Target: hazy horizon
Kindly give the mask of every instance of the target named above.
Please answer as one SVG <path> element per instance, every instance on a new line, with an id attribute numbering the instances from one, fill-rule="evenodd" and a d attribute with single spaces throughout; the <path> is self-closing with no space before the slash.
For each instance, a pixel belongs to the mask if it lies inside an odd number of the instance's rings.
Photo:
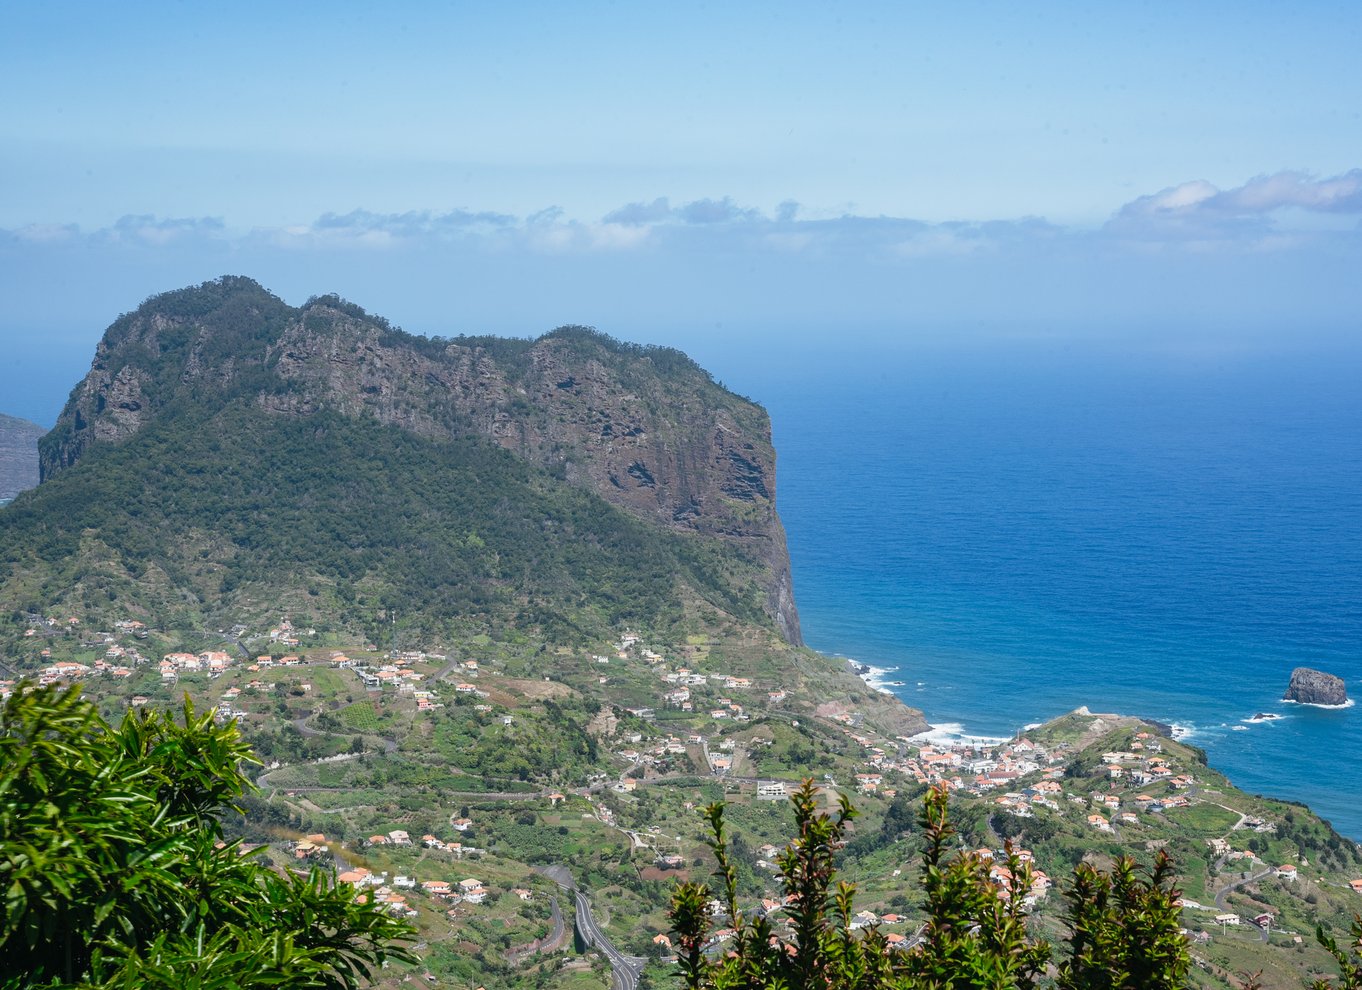
<path id="1" fill-rule="evenodd" d="M 1362 7 L 1318 1 L 1284 10 L 1268 4 L 1208 3 L 1170 13 L 1061 4 L 1036 11 L 978 2 L 929 11 L 872 3 L 841 11 L 801 3 L 645 8 L 404 4 L 381 13 L 356 4 L 238 5 L 223 11 L 177 5 L 9 4 L 0 15 L 0 179 L 9 194 L 0 199 L 0 410 L 50 423 L 110 321 L 149 296 L 228 274 L 250 275 L 291 303 L 333 291 L 415 333 L 537 335 L 563 323 L 589 324 L 620 338 L 680 347 L 738 390 L 758 362 L 827 364 L 827 340 L 848 348 L 987 354 L 1000 345 L 1040 361 L 1069 348 L 1196 364 L 1315 354 L 1324 364 L 1357 350 L 1362 254 Z"/>

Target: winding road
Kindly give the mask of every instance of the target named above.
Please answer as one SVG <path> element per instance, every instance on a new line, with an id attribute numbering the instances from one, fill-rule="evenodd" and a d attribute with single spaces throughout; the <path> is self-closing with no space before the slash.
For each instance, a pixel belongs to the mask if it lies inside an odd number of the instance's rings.
<path id="1" fill-rule="evenodd" d="M 1217 910 L 1223 913 L 1228 911 L 1227 897 L 1232 891 L 1248 884 L 1256 882 L 1271 875 L 1274 870 L 1270 868 L 1258 873 L 1246 875 L 1237 880 L 1232 882 L 1221 888 L 1215 894 L 1215 903 Z M 1260 929 L 1262 942 L 1269 942 L 1270 926 Z"/>
<path id="2" fill-rule="evenodd" d="M 640 957 L 626 956 L 618 950 L 595 921 L 587 895 L 577 887 L 569 870 L 563 866 L 542 867 L 539 872 L 548 877 L 573 896 L 575 904 L 575 922 L 588 946 L 600 949 L 612 966 L 612 990 L 637 990 L 637 981 L 646 961 Z"/>
<path id="3" fill-rule="evenodd" d="M 562 943 L 565 933 L 565 925 L 558 898 L 549 896 L 552 926 L 550 934 L 543 939 L 526 946 L 514 947 L 506 952 L 507 961 L 515 964 L 534 954 L 555 951 Z"/>

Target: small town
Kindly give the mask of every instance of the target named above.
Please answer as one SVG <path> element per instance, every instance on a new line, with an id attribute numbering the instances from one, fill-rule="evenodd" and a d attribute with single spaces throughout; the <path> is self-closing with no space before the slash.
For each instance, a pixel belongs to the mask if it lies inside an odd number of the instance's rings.
<path id="1" fill-rule="evenodd" d="M 879 732 L 866 712 L 836 701 L 799 706 L 787 688 L 693 652 L 680 664 L 633 632 L 624 634 L 606 650 L 579 656 L 564 683 L 511 677 L 500 660 L 437 651 L 315 647 L 316 630 L 295 628 L 286 617 L 263 633 L 234 627 L 219 648 L 146 655 L 148 630 L 139 620 L 121 620 L 110 633 L 87 633 L 77 617 L 35 619 L 26 637 L 49 644 L 36 651 L 38 684 L 82 683 L 90 687 L 156 683 L 161 689 L 125 697 L 133 710 L 186 693 L 213 707 L 216 721 L 263 727 L 283 713 L 301 740 L 349 743 L 308 760 L 280 751 L 260 769 L 260 791 L 301 827 L 330 819 L 348 820 L 346 794 L 375 829 L 297 832 L 293 838 L 241 843 L 240 851 L 294 871 L 320 866 L 361 900 L 423 927 L 484 934 L 494 918 L 505 958 L 518 963 L 563 949 L 570 933 L 561 898 L 580 894 L 566 867 L 545 864 L 528 868 L 501 839 L 509 816 L 566 833 L 589 825 L 616 834 L 641 875 L 661 884 L 706 872 L 700 824 L 705 797 L 722 797 L 734 810 L 782 807 L 808 772 L 787 755 L 802 726 L 816 730 L 841 756 L 814 780 L 829 809 L 842 793 L 873 810 L 936 786 L 981 812 L 994 836 L 1048 836 L 1064 828 L 1142 856 L 1166 847 L 1194 819 L 1197 832 L 1208 870 L 1202 889 L 1182 896 L 1184 934 L 1200 948 L 1222 939 L 1309 940 L 1310 932 L 1250 893 L 1268 884 L 1300 890 L 1339 883 L 1302 858 L 1272 860 L 1280 821 L 1225 802 L 1223 786 L 1204 781 L 1205 769 L 1175 740 L 1134 720 L 1080 712 L 1008 740 L 986 742 Z M 603 747 L 595 763 L 548 786 L 530 777 L 504 784 L 505 794 L 469 789 L 447 798 L 458 805 L 438 820 L 402 812 L 386 821 L 348 768 L 373 763 L 398 747 L 377 734 L 373 716 L 403 719 L 409 738 L 430 718 L 471 718 L 478 733 L 510 733 L 533 723 L 573 679 L 620 690 L 621 703 L 596 711 L 590 728 Z M 1048 847 L 999 842 L 966 848 L 1004 899 L 1017 894 L 1026 909 L 1044 918 L 1066 864 L 1046 860 Z M 916 866 L 907 854 L 864 889 L 853 928 L 880 930 L 892 948 L 911 949 L 921 936 L 911 896 Z M 765 825 L 743 813 L 753 826 L 751 874 L 741 910 L 768 920 L 777 936 L 790 937 L 780 885 L 778 815 Z M 643 928 L 604 956 L 632 972 L 676 958 L 664 916 L 641 905 Z M 723 903 L 714 899 L 713 952 L 732 936 Z M 1348 895 L 1362 895 L 1362 875 L 1345 878 Z M 1089 744 L 1100 738 L 1121 743 L 1098 753 Z M 82 660 L 53 659 L 54 649 L 80 653 Z M 335 709 L 341 692 L 355 701 Z"/>

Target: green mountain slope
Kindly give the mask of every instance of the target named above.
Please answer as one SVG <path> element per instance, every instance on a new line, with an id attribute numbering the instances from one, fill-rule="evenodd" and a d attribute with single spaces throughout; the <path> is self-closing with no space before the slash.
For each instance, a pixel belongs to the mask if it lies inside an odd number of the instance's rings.
<path id="1" fill-rule="evenodd" d="M 407 335 L 331 296 L 294 310 L 247 279 L 223 279 L 153 299 L 109 327 L 88 377 L 75 390 L 56 427 L 41 443 L 45 481 L 0 518 L 1 587 L 15 614 L 73 610 L 95 622 L 133 613 L 186 628 L 256 619 L 280 611 L 386 637 L 412 631 L 517 629 L 573 642 L 624 625 L 712 628 L 731 622 L 798 634 L 788 591 L 788 562 L 774 502 L 769 426 L 761 408 L 728 392 L 675 350 L 635 348 L 583 329 L 569 329 L 532 341 L 433 341 Z"/>

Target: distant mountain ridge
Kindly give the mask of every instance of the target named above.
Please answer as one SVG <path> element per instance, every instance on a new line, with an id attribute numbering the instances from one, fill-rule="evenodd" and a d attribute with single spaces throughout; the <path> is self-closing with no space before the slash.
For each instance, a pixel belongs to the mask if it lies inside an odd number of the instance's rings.
<path id="1" fill-rule="evenodd" d="M 45 432 L 44 427 L 20 418 L 0 414 L 0 500 L 12 499 L 21 492 L 36 486 L 39 482 L 38 440 Z"/>
<path id="2" fill-rule="evenodd" d="M 201 600 L 277 584 L 291 552 L 310 573 L 298 578 L 315 592 L 319 576 L 386 615 L 420 591 L 427 607 L 440 605 L 440 589 L 464 589 L 440 607 L 461 608 L 479 598 L 478 582 L 501 589 L 503 600 L 482 607 L 560 623 L 628 619 L 632 594 L 646 613 L 672 608 L 643 585 L 662 582 L 676 603 L 771 627 L 790 643 L 801 641 L 784 535 L 775 506 L 774 454 L 766 411 L 725 389 L 680 351 L 620 343 L 584 327 L 561 328 L 534 341 L 480 337 L 439 340 L 409 335 L 335 296 L 317 297 L 294 309 L 247 278 L 228 277 L 155 297 L 111 325 L 52 431 L 40 441 L 43 487 L 15 508 L 7 534 L 31 565 L 53 552 L 55 542 L 115 541 L 90 554 L 120 562 L 112 572 L 165 571 L 150 583 L 171 601 L 187 587 Z M 58 503 L 70 523 L 32 544 L 18 517 Z M 437 588 L 408 588 L 378 549 L 425 558 L 412 568 Z M 100 490 L 110 473 L 142 490 L 122 495 Z"/>

